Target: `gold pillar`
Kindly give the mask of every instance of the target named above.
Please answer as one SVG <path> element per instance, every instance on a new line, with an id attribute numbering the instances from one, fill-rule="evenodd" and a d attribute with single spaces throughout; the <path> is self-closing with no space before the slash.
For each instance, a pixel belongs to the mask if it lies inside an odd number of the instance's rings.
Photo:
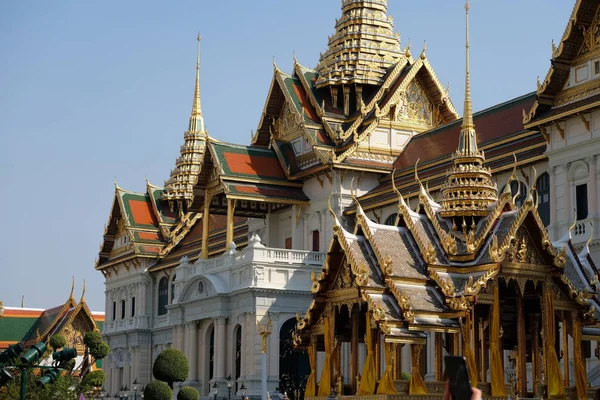
<path id="1" fill-rule="evenodd" d="M 236 200 L 232 199 L 227 199 L 227 221 L 226 244 L 226 252 L 233 241 L 234 233 L 234 215 L 236 204 Z"/>
<path id="2" fill-rule="evenodd" d="M 556 328 L 554 306 L 554 291 L 546 286 L 544 294 L 544 306 L 543 310 L 544 322 L 544 334 L 545 364 L 545 381 L 549 397 L 564 397 L 565 393 L 564 383 L 562 378 L 557 355 L 555 349 Z"/>
<path id="3" fill-rule="evenodd" d="M 452 355 L 460 355 L 460 333 L 456 332 L 458 333 L 451 334 L 452 340 Z"/>
<path id="4" fill-rule="evenodd" d="M 375 377 L 378 382 L 381 378 L 381 337 L 379 331 L 379 329 L 377 325 L 375 325 L 374 330 L 375 334 L 373 338 L 374 343 L 375 355 L 375 364 L 376 372 Z"/>
<path id="5" fill-rule="evenodd" d="M 532 368 L 533 390 L 534 394 L 537 393 L 537 386 L 540 381 L 540 372 L 541 370 L 540 365 L 539 342 L 538 338 L 539 330 L 538 322 L 539 314 L 535 314 L 532 321 L 530 330 L 532 341 Z"/>
<path id="6" fill-rule="evenodd" d="M 441 382 L 443 378 L 443 336 L 442 338 L 443 333 L 436 332 L 434 338 L 434 356 L 435 368 L 434 372 L 435 376 L 435 381 Z"/>
<path id="7" fill-rule="evenodd" d="M 479 370 L 480 376 L 480 382 L 485 383 L 486 381 L 486 359 L 485 336 L 485 325 L 484 327 L 485 320 L 480 317 L 478 327 L 478 339 L 480 346 L 479 358 L 480 366 Z M 491 309 L 490 312 L 491 315 Z"/>
<path id="8" fill-rule="evenodd" d="M 577 316 L 575 313 L 571 315 L 572 319 L 572 332 L 574 347 L 574 375 L 578 399 L 587 399 L 587 375 L 585 362 L 583 358 L 581 343 L 582 341 L 582 328 L 581 321 L 577 320 Z"/>
<path id="9" fill-rule="evenodd" d="M 202 247 L 201 258 L 206 259 L 208 258 L 209 233 L 210 205 L 213 196 L 205 192 L 204 207 L 204 211 L 202 217 L 203 221 L 202 242 Z"/>
<path id="10" fill-rule="evenodd" d="M 519 288 L 516 288 L 517 322 L 517 391 L 521 397 L 527 397 L 527 382 L 526 359 L 527 350 L 526 345 L 525 318 L 524 311 L 523 296 Z"/>
<path id="11" fill-rule="evenodd" d="M 359 373 L 358 368 L 359 334 L 359 319 L 360 313 L 356 306 L 353 309 L 351 316 L 352 325 L 351 332 L 351 349 L 350 372 L 350 380 L 352 389 L 352 393 L 356 393 L 358 391 L 357 382 L 357 378 Z"/>
<path id="12" fill-rule="evenodd" d="M 569 353 L 568 340 L 567 323 L 568 325 L 567 317 L 567 313 L 563 311 L 562 313 L 562 353 L 564 376 L 564 384 L 566 387 L 570 386 L 569 367 Z"/>

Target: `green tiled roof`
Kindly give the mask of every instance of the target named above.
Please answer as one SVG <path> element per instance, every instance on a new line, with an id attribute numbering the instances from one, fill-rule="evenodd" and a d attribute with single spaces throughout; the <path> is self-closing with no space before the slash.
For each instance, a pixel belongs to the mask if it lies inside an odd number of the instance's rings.
<path id="1" fill-rule="evenodd" d="M 0 320 L 0 341 L 12 341 L 17 342 L 22 340 L 28 336 L 30 331 L 38 319 L 34 317 L 31 318 L 27 317 L 2 317 Z"/>

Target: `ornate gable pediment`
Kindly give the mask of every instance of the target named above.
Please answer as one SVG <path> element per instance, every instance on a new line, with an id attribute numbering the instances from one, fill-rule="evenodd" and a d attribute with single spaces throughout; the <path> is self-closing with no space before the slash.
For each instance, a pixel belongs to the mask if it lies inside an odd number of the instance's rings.
<path id="1" fill-rule="evenodd" d="M 509 249 L 507 250 L 506 261 L 512 263 L 538 265 L 545 265 L 536 245 L 535 245 L 526 229 L 522 227 L 517 230 L 515 238 L 511 243 Z"/>
<path id="2" fill-rule="evenodd" d="M 579 55 L 582 55 L 592 51 L 600 52 L 600 7 L 596 12 L 593 22 L 589 27 L 581 26 L 582 31 L 583 35 L 583 43 L 579 52 Z"/>
<path id="3" fill-rule="evenodd" d="M 276 140 L 290 140 L 302 135 L 303 131 L 303 121 L 304 117 L 299 113 L 294 105 L 287 101 L 283 107 L 280 116 L 273 120 L 273 134 Z"/>
<path id="4" fill-rule="evenodd" d="M 337 290 L 342 289 L 346 289 L 356 287 L 356 283 L 350 266 L 347 262 L 343 262 L 340 267 L 335 277 L 331 286 L 331 289 Z"/>
<path id="5" fill-rule="evenodd" d="M 425 90 L 418 80 L 415 77 L 408 86 L 405 92 L 401 93 L 400 98 L 396 106 L 392 108 L 390 117 L 394 121 L 407 123 L 413 125 L 421 125 L 430 128 L 434 126 L 434 107 Z"/>

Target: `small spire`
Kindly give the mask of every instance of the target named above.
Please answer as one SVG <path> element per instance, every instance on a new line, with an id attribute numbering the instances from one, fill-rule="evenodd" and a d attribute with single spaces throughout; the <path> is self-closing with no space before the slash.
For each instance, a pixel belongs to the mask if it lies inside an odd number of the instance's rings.
<path id="1" fill-rule="evenodd" d="M 69 298 L 71 299 L 73 298 L 74 290 L 74 275 L 72 278 L 72 286 Z"/>
<path id="2" fill-rule="evenodd" d="M 83 289 L 80 301 L 80 303 L 85 302 L 84 296 L 86 291 L 86 282 L 84 278 L 83 283 Z"/>
<path id="3" fill-rule="evenodd" d="M 197 37 L 198 46 L 197 53 L 196 76 L 195 88 L 193 104 L 192 109 L 188 131 L 193 132 L 205 132 L 204 121 L 201 107 L 200 94 L 200 45 L 201 37 L 199 33 Z"/>

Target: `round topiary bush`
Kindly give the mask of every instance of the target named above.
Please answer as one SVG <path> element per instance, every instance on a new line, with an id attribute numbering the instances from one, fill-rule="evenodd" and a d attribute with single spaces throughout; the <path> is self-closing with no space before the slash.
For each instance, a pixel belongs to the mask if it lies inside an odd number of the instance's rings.
<path id="1" fill-rule="evenodd" d="M 63 335 L 57 334 L 55 335 L 54 335 L 50 338 L 49 343 L 50 347 L 55 351 L 58 349 L 66 346 L 66 340 Z"/>
<path id="2" fill-rule="evenodd" d="M 154 381 L 145 386 L 144 391 L 144 400 L 171 400 L 173 394 L 171 388 L 165 382 L 159 381 Z"/>
<path id="3" fill-rule="evenodd" d="M 189 386 L 184 386 L 186 387 L 181 388 L 177 395 L 177 400 L 199 400 L 200 395 L 198 391 L 194 388 Z"/>
<path id="4" fill-rule="evenodd" d="M 85 376 L 82 380 L 82 385 L 89 387 L 102 387 L 105 381 L 106 377 L 105 373 L 101 370 L 97 370 L 90 372 L 85 375 Z"/>
<path id="5" fill-rule="evenodd" d="M 92 332 L 87 332 L 84 336 L 83 341 L 85 345 L 86 346 L 90 348 L 99 345 L 99 343 L 103 343 L 102 337 L 100 333 L 96 331 L 90 331 Z"/>
<path id="6" fill-rule="evenodd" d="M 183 353 L 176 349 L 170 348 L 161 352 L 155 361 L 153 367 L 153 376 L 157 379 L 161 381 L 167 382 L 170 388 L 173 388 L 173 382 L 181 382 L 186 380 L 188 376 L 189 368 L 188 360 Z"/>

